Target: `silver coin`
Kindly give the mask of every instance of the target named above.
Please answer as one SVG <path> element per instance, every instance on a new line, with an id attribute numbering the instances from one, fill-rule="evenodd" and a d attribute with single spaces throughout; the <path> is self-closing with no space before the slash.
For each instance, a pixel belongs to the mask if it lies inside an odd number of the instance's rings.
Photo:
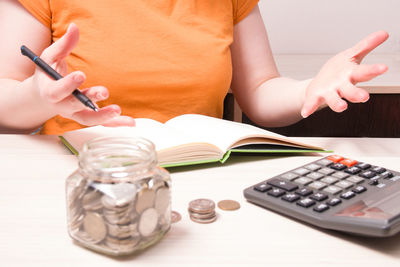
<path id="1" fill-rule="evenodd" d="M 98 243 L 102 241 L 106 236 L 107 232 L 107 229 L 104 221 L 103 220 L 101 215 L 97 213 L 93 212 L 87 212 L 83 220 L 83 226 L 85 231 L 90 237 L 93 241 L 93 243 Z"/>
<path id="2" fill-rule="evenodd" d="M 145 188 L 138 193 L 136 201 L 136 210 L 138 213 L 142 213 L 145 210 L 149 208 L 154 206 L 155 197 L 155 193 L 154 190 L 148 189 Z"/>
<path id="3" fill-rule="evenodd" d="M 108 234 L 113 237 L 121 239 L 137 236 L 139 236 L 139 234 L 137 229 L 137 225 L 136 223 L 124 225 L 109 224 L 108 222 L 107 226 L 108 230 Z"/>
<path id="4" fill-rule="evenodd" d="M 190 215 L 191 216 L 196 219 L 204 219 L 204 220 L 212 218 L 216 216 L 216 214 L 214 210 L 213 212 L 209 213 L 197 213 L 191 212 Z"/>
<path id="5" fill-rule="evenodd" d="M 82 207 L 86 210 L 90 210 L 92 211 L 100 209 L 103 207 L 101 200 L 102 195 L 103 194 L 98 191 L 94 190 L 89 190 L 83 195 L 82 200 Z"/>
<path id="6" fill-rule="evenodd" d="M 155 230 L 158 224 L 158 215 L 157 210 L 153 208 L 148 208 L 150 209 L 147 209 L 140 215 L 139 226 L 138 225 L 139 233 L 143 236 L 150 236 Z"/>
<path id="7" fill-rule="evenodd" d="M 216 221 L 217 217 L 217 216 L 212 217 L 207 219 L 200 219 L 190 216 L 190 219 L 195 222 L 198 223 L 206 224 L 211 223 Z"/>
<path id="8" fill-rule="evenodd" d="M 114 224 L 128 224 L 132 223 L 136 221 L 138 217 L 138 213 L 135 213 L 134 208 L 130 208 L 123 212 L 117 212 L 110 210 L 105 209 L 103 210 L 103 214 L 105 218 L 109 223 Z"/>
<path id="9" fill-rule="evenodd" d="M 215 210 L 215 202 L 209 199 L 195 199 L 197 200 L 192 200 L 189 204 L 189 211 L 199 213 L 209 213 Z"/>
<path id="10" fill-rule="evenodd" d="M 163 187 L 161 188 L 160 188 L 156 191 L 155 208 L 159 214 L 165 214 L 170 204 L 170 190 L 167 188 Z"/>

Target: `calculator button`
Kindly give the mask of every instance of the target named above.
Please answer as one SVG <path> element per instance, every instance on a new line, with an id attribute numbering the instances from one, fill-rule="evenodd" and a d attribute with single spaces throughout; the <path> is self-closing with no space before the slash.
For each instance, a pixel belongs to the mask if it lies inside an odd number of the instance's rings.
<path id="1" fill-rule="evenodd" d="M 265 192 L 271 189 L 273 187 L 264 183 L 260 183 L 262 184 L 259 184 L 253 187 L 254 190 L 261 192 Z"/>
<path id="2" fill-rule="evenodd" d="M 346 169 L 348 167 L 345 165 L 340 163 L 336 163 L 332 165 L 329 167 L 335 170 L 340 170 L 338 171 Z"/>
<path id="3" fill-rule="evenodd" d="M 299 200 L 296 204 L 303 207 L 307 208 L 315 204 L 316 202 L 313 200 L 309 198 L 304 198 L 306 199 Z"/>
<path id="4" fill-rule="evenodd" d="M 382 173 L 381 172 L 380 176 L 385 179 L 387 179 L 393 177 L 393 173 L 389 172 L 390 171 L 386 171 Z"/>
<path id="5" fill-rule="evenodd" d="M 330 175 L 335 172 L 335 171 L 329 168 L 325 167 L 326 168 L 323 168 L 319 170 L 318 171 L 318 172 L 323 174 L 326 175 Z"/>
<path id="6" fill-rule="evenodd" d="M 353 198 L 356 194 L 355 193 L 351 191 L 348 191 L 344 193 L 339 196 L 344 199 L 349 199 Z"/>
<path id="7" fill-rule="evenodd" d="M 299 190 L 295 191 L 295 193 L 301 196 L 307 196 L 313 193 L 313 191 L 307 188 L 303 188 L 301 189 L 297 189 Z"/>
<path id="8" fill-rule="evenodd" d="M 356 160 L 350 159 L 345 159 L 341 161 L 340 162 L 340 163 L 346 165 L 348 167 L 350 167 L 356 165 L 358 162 Z"/>
<path id="9" fill-rule="evenodd" d="M 398 175 L 395 176 L 389 179 L 392 181 L 395 182 L 399 180 L 400 180 L 400 176 Z"/>
<path id="10" fill-rule="evenodd" d="M 332 156 L 328 156 L 327 159 L 331 161 L 336 163 L 339 162 L 344 159 L 344 158 L 338 155 L 330 155 Z"/>
<path id="11" fill-rule="evenodd" d="M 327 176 L 322 179 L 320 181 L 328 184 L 332 184 L 338 181 L 338 179 L 334 177 L 330 176 Z"/>
<path id="12" fill-rule="evenodd" d="M 310 173 L 305 176 L 311 179 L 316 180 L 317 180 L 323 177 L 324 175 L 320 173 L 314 172 Z"/>
<path id="13" fill-rule="evenodd" d="M 380 174 L 386 171 L 386 169 L 382 167 L 376 166 L 371 169 L 371 170 L 375 172 Z"/>
<path id="14" fill-rule="evenodd" d="M 353 174 L 353 175 L 358 173 L 362 170 L 360 168 L 353 166 L 345 170 L 346 173 Z"/>
<path id="15" fill-rule="evenodd" d="M 298 200 L 299 199 L 301 198 L 297 195 L 293 193 L 289 193 L 282 197 L 282 199 L 289 202 L 293 202 Z"/>
<path id="16" fill-rule="evenodd" d="M 314 211 L 319 212 L 323 212 L 329 209 L 329 206 L 326 204 L 322 203 L 320 204 L 319 204 L 313 208 Z"/>
<path id="17" fill-rule="evenodd" d="M 381 188 L 385 187 L 387 185 L 382 183 L 381 183 L 377 185 L 376 186 L 376 187 Z"/>
<path id="18" fill-rule="evenodd" d="M 313 182 L 313 180 L 309 178 L 305 177 L 301 177 L 297 179 L 293 182 L 295 182 L 303 185 L 306 185 L 312 182 Z"/>
<path id="19" fill-rule="evenodd" d="M 303 166 L 307 169 L 313 171 L 314 171 L 318 170 L 322 167 L 316 164 L 310 164 L 305 166 Z"/>
<path id="20" fill-rule="evenodd" d="M 328 201 L 327 202 L 328 205 L 331 206 L 335 206 L 341 203 L 342 202 L 341 199 L 337 198 L 333 198 Z"/>
<path id="21" fill-rule="evenodd" d="M 319 201 L 322 201 L 328 198 L 329 197 L 325 194 L 318 192 L 310 196 L 311 199 Z"/>
<path id="22" fill-rule="evenodd" d="M 371 167 L 371 165 L 366 163 L 360 162 L 355 166 L 363 170 L 365 170 Z"/>
<path id="23" fill-rule="evenodd" d="M 366 171 L 365 171 L 360 174 L 359 175 L 359 176 L 369 179 L 375 176 L 376 174 L 376 173 L 370 170 Z"/>
<path id="24" fill-rule="evenodd" d="M 369 185 L 371 185 L 375 186 L 379 184 L 379 181 L 377 180 L 373 180 L 369 182 Z"/>
<path id="25" fill-rule="evenodd" d="M 333 161 L 326 159 L 322 159 L 316 162 L 316 163 L 323 166 L 327 166 L 333 163 L 331 162 Z"/>
<path id="26" fill-rule="evenodd" d="M 311 188 L 317 190 L 319 190 L 327 186 L 327 184 L 319 181 L 314 181 L 314 182 L 308 185 Z"/>
<path id="27" fill-rule="evenodd" d="M 356 187 L 352 189 L 352 191 L 359 194 L 366 191 L 367 189 L 363 186 L 356 186 Z"/>
<path id="28" fill-rule="evenodd" d="M 298 188 L 299 187 L 295 184 L 291 182 L 283 180 L 277 178 L 273 178 L 275 179 L 272 179 L 267 182 L 268 184 L 281 189 L 288 191 L 292 191 Z"/>
<path id="29" fill-rule="evenodd" d="M 300 176 L 296 174 L 291 172 L 287 172 L 289 173 L 286 173 L 282 175 L 280 175 L 280 177 L 291 181 Z"/>
<path id="30" fill-rule="evenodd" d="M 382 177 L 378 175 L 377 175 L 373 177 L 369 180 L 372 181 L 377 181 Z"/>
<path id="31" fill-rule="evenodd" d="M 345 180 L 344 180 L 337 182 L 335 185 L 344 189 L 347 189 L 351 187 L 352 185 L 353 187 L 353 183 L 350 182 Z"/>
<path id="32" fill-rule="evenodd" d="M 356 176 L 351 176 L 345 180 L 347 180 L 347 181 L 357 184 L 362 182 L 363 180 L 364 182 L 364 179 L 360 177 Z"/>
<path id="33" fill-rule="evenodd" d="M 331 185 L 332 186 L 329 186 L 322 190 L 324 191 L 324 192 L 332 194 L 336 194 L 341 192 L 342 191 L 342 187 L 341 189 L 340 187 Z"/>
<path id="34" fill-rule="evenodd" d="M 275 188 L 273 189 L 268 191 L 267 194 L 275 197 L 279 197 L 285 194 L 285 191 L 281 189 L 277 188 Z"/>
<path id="35" fill-rule="evenodd" d="M 311 170 L 308 170 L 304 168 L 300 168 L 293 171 L 294 172 L 299 175 L 305 175 L 311 172 L 309 171 Z"/>
<path id="36" fill-rule="evenodd" d="M 268 185 L 264 183 L 262 184 L 260 184 L 254 187 L 254 190 L 258 191 L 263 193 L 271 189 L 273 187 L 269 185 Z"/>
<path id="37" fill-rule="evenodd" d="M 340 172 L 336 172 L 332 174 L 332 176 L 337 178 L 342 179 L 346 178 L 350 176 L 348 173 Z"/>

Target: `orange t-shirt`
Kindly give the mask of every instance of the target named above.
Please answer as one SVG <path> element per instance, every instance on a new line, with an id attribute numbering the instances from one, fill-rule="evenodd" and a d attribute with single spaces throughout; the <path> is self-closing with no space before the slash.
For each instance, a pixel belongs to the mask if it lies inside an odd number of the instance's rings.
<path id="1" fill-rule="evenodd" d="M 109 99 L 99 102 L 99 106 L 117 104 L 121 106 L 122 114 L 137 118 L 150 118 L 163 122 L 180 114 L 193 113 L 222 117 L 223 111 L 223 100 L 230 86 L 232 73 L 230 46 L 233 40 L 233 25 L 249 14 L 259 0 L 136 0 L 120 1 L 98 0 L 19 0 L 23 6 L 41 22 L 51 29 L 53 42 L 57 40 L 65 33 L 69 23 L 74 22 L 80 28 L 80 42 L 67 59 L 68 71 L 82 70 L 88 78 L 81 88 L 99 85 L 107 87 L 110 93 Z M 45 134 L 56 134 L 83 127 L 76 122 L 57 116 L 45 123 L 41 131 Z"/>

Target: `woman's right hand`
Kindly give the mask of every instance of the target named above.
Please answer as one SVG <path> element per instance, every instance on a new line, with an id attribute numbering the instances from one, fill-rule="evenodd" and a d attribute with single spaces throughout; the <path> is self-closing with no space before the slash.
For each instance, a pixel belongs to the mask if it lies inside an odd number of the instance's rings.
<path id="1" fill-rule="evenodd" d="M 95 125 L 118 126 L 126 125 L 127 126 L 134 126 L 135 122 L 133 118 L 126 116 L 120 116 L 121 110 L 118 105 L 111 105 L 99 108 L 98 112 L 91 110 L 74 97 L 71 92 L 83 84 L 86 78 L 83 72 L 79 71 L 75 71 L 67 74 L 67 65 L 65 59 L 77 45 L 79 38 L 79 29 L 74 23 L 70 24 L 66 33 L 58 40 L 44 50 L 40 56 L 43 60 L 63 76 L 61 80 L 54 80 L 39 68 L 37 67 L 33 76 L 29 79 L 32 84 L 32 88 L 38 90 L 36 95 L 39 97 L 38 101 L 53 115 L 58 115 L 76 121 L 80 124 L 90 126 Z M 109 94 L 108 90 L 102 86 L 93 86 L 95 87 L 85 88 L 81 92 L 91 99 L 94 103 L 108 98 Z"/>

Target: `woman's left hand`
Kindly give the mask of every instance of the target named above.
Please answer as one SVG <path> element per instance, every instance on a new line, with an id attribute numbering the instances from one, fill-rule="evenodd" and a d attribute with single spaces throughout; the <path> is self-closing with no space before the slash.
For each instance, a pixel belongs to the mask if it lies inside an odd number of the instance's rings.
<path id="1" fill-rule="evenodd" d="M 368 81 L 386 72 L 388 68 L 385 64 L 378 64 L 370 65 L 360 64 L 364 57 L 370 52 L 385 41 L 388 37 L 388 33 L 384 31 L 380 31 L 371 34 L 353 47 L 338 54 L 329 60 L 322 68 L 316 77 L 310 83 L 306 89 L 304 103 L 300 114 L 305 118 L 315 112 L 319 107 L 327 105 L 336 112 L 341 112 L 347 109 L 348 104 L 345 100 L 355 103 L 360 103 L 368 101 L 369 97 L 369 93 L 365 90 L 354 86 L 359 82 L 363 82 Z"/>

